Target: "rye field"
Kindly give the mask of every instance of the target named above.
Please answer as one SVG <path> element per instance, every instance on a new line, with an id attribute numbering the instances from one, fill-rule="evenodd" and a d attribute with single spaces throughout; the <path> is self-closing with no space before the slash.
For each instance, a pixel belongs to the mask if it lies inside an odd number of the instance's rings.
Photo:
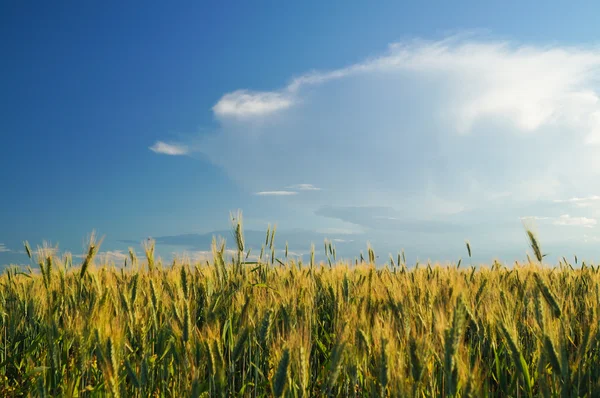
<path id="1" fill-rule="evenodd" d="M 312 397 L 316 396 L 371 397 L 592 397 L 600 395 L 600 268 L 584 264 L 570 264 L 566 259 L 555 265 L 543 265 L 544 258 L 533 233 L 529 235 L 533 256 L 528 262 L 503 265 L 496 262 L 488 266 L 406 264 L 402 255 L 383 264 L 375 264 L 376 256 L 370 249 L 367 258 L 345 262 L 337 259 L 334 247 L 326 244 L 327 260 L 316 263 L 313 256 L 305 263 L 283 256 L 277 258 L 274 244 L 275 230 L 267 231 L 259 258 L 251 262 L 239 220 L 233 229 L 233 256 L 222 240 L 213 240 L 213 260 L 199 263 L 177 260 L 165 265 L 155 258 L 152 241 L 144 245 L 145 257 L 138 259 L 133 250 L 124 264 L 101 264 L 95 258 L 101 243 L 92 238 L 81 262 L 43 246 L 36 251 L 24 244 L 33 265 L 28 269 L 9 267 L 0 278 L 0 396 L 131 397 Z"/>

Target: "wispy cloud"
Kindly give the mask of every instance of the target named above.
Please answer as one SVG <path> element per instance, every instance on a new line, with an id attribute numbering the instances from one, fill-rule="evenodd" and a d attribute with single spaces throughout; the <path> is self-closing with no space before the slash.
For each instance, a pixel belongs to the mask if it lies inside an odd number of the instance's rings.
<path id="1" fill-rule="evenodd" d="M 5 252 L 11 252 L 11 250 L 7 248 L 5 244 L 1 243 L 0 244 L 0 253 Z"/>
<path id="2" fill-rule="evenodd" d="M 211 250 L 194 250 L 192 251 L 184 251 L 183 253 L 173 252 L 171 254 L 173 258 L 183 261 L 189 260 L 194 263 L 209 261 L 214 261 L 214 256 Z M 259 260 L 259 256 L 254 252 L 243 251 L 242 256 L 248 260 L 253 261 Z M 297 251 L 288 250 L 288 257 L 302 257 L 305 253 Z M 226 257 L 238 256 L 238 251 L 234 249 L 226 249 L 225 252 Z M 275 250 L 277 257 L 282 258 L 286 251 L 280 248 L 279 250 Z"/>
<path id="3" fill-rule="evenodd" d="M 280 190 L 282 191 L 264 191 L 256 192 L 255 195 L 262 196 L 286 196 L 297 195 L 298 193 L 299 192 L 291 191 L 286 191 Z"/>
<path id="4" fill-rule="evenodd" d="M 597 220 L 593 218 L 583 217 L 575 217 L 568 214 L 564 214 L 557 217 L 550 217 L 532 216 L 520 217 L 521 220 L 525 222 L 538 221 L 542 221 L 557 226 L 570 226 L 591 228 L 597 225 Z"/>
<path id="5" fill-rule="evenodd" d="M 101 263 L 109 263 L 114 262 L 118 264 L 123 263 L 124 260 L 129 257 L 128 254 L 120 250 L 117 250 L 113 251 L 108 251 L 100 252 L 98 255 L 99 259 Z"/>
<path id="6" fill-rule="evenodd" d="M 225 95 L 214 105 L 213 110 L 216 116 L 222 118 L 226 117 L 245 118 L 268 115 L 288 108 L 293 104 L 293 99 L 283 93 L 273 92 L 253 92 L 245 90 L 239 90 Z"/>
<path id="7" fill-rule="evenodd" d="M 297 195 L 301 191 L 320 191 L 321 189 L 316 187 L 311 184 L 294 184 L 296 185 L 286 186 L 285 190 L 263 191 L 259 192 L 255 192 L 255 195 L 264 196 L 288 196 Z"/>
<path id="8" fill-rule="evenodd" d="M 214 261 L 214 256 L 211 250 L 193 250 L 191 251 L 184 251 L 183 253 L 173 252 L 171 254 L 174 259 L 178 259 L 182 261 L 190 260 L 194 263 L 209 261 Z M 241 255 L 251 261 L 255 261 L 258 260 L 258 256 L 252 253 L 251 252 L 249 256 L 247 251 L 243 251 Z M 225 256 L 229 257 L 237 255 L 238 251 L 233 249 L 225 249 Z"/>
<path id="9" fill-rule="evenodd" d="M 296 190 L 303 191 L 318 191 L 322 189 L 317 187 L 313 186 L 315 185 L 305 183 L 303 184 L 297 184 L 286 187 L 286 189 Z"/>
<path id="10" fill-rule="evenodd" d="M 553 222 L 554 225 L 565 226 L 573 226 L 590 228 L 596 226 L 598 220 L 594 219 L 585 217 L 573 217 L 567 214 L 565 214 L 555 219 Z"/>
<path id="11" fill-rule="evenodd" d="M 317 230 L 318 233 L 326 235 L 357 235 L 362 234 L 365 232 L 355 226 L 353 227 L 355 228 L 325 228 Z"/>
<path id="12" fill-rule="evenodd" d="M 156 153 L 170 155 L 174 156 L 181 155 L 185 155 L 189 153 L 189 149 L 187 145 L 173 144 L 166 143 L 162 141 L 158 141 L 152 146 L 148 148 Z"/>
<path id="13" fill-rule="evenodd" d="M 524 217 L 519 217 L 520 220 L 525 221 L 546 220 L 550 220 L 551 219 L 550 217 L 532 216 L 522 216 Z"/>
<path id="14" fill-rule="evenodd" d="M 553 201 L 556 203 L 566 203 L 575 205 L 579 207 L 588 207 L 592 205 L 593 204 L 600 202 L 600 196 L 594 195 L 586 197 L 575 197 L 567 199 L 557 200 Z"/>
<path id="15" fill-rule="evenodd" d="M 118 265 L 122 264 L 126 258 L 129 258 L 129 255 L 121 250 L 109 250 L 105 251 L 97 252 L 97 264 L 105 264 L 114 263 Z M 86 256 L 83 254 L 74 254 L 73 257 L 76 258 L 81 259 Z"/>
<path id="16" fill-rule="evenodd" d="M 331 240 L 334 242 L 339 243 L 347 243 L 354 242 L 354 240 L 343 239 L 339 238 L 335 238 Z"/>

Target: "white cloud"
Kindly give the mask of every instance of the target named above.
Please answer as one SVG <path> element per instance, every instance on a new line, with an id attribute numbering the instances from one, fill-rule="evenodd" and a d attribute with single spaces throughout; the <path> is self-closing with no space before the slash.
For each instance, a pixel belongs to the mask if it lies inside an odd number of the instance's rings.
<path id="1" fill-rule="evenodd" d="M 560 200 L 556 200 L 553 202 L 558 203 L 564 203 L 573 204 L 579 207 L 588 207 L 600 201 L 600 196 L 594 195 L 593 196 L 585 197 L 575 197 L 567 199 Z"/>
<path id="2" fill-rule="evenodd" d="M 97 259 L 96 264 L 103 264 L 114 263 L 117 265 L 121 265 L 124 261 L 124 260 L 129 258 L 129 254 L 124 252 L 121 250 L 115 250 L 113 251 L 110 250 L 106 251 L 102 251 L 96 254 Z M 85 256 L 85 254 L 75 254 L 71 256 L 82 260 Z M 137 252 L 136 254 L 139 259 L 139 255 Z"/>
<path id="3" fill-rule="evenodd" d="M 568 214 L 564 214 L 558 217 L 546 217 L 534 216 L 520 217 L 521 221 L 526 222 L 524 223 L 538 221 L 538 220 L 550 223 L 556 226 L 573 226 L 590 228 L 595 226 L 597 224 L 597 220 L 592 218 L 584 217 L 573 217 Z"/>
<path id="4" fill-rule="evenodd" d="M 531 216 L 526 216 L 518 218 L 523 221 L 532 220 L 532 221 L 537 220 L 549 220 L 550 218 L 551 217 L 547 217 Z"/>
<path id="5" fill-rule="evenodd" d="M 318 191 L 322 189 L 317 187 L 313 186 L 315 185 L 305 183 L 303 184 L 297 184 L 286 187 L 286 189 L 289 189 L 303 191 Z"/>
<path id="6" fill-rule="evenodd" d="M 0 253 L 5 252 L 11 252 L 11 250 L 7 248 L 5 244 L 1 243 L 0 244 Z"/>
<path id="7" fill-rule="evenodd" d="M 299 102 L 297 98 L 302 89 L 353 76 L 380 73 L 412 73 L 421 76 L 429 74 L 436 78 L 453 80 L 454 105 L 445 112 L 453 121 L 455 129 L 466 134 L 480 118 L 498 116 L 506 118 L 521 130 L 527 132 L 534 131 L 546 124 L 563 120 L 580 124 L 588 129 L 587 143 L 600 142 L 600 102 L 597 94 L 586 85 L 597 76 L 600 63 L 600 51 L 594 48 L 517 46 L 505 41 L 466 41 L 454 36 L 444 40 L 431 42 L 417 41 L 391 44 L 388 53 L 370 60 L 328 72 L 313 72 L 293 79 L 291 83 L 279 91 L 252 92 L 240 90 L 225 94 L 212 109 L 216 115 L 222 117 L 264 116 L 289 108 Z"/>
<path id="8" fill-rule="evenodd" d="M 240 118 L 245 118 L 268 115 L 288 108 L 293 105 L 293 99 L 283 93 L 271 92 L 253 92 L 245 90 L 239 90 L 231 93 L 226 94 L 214 105 L 213 110 L 216 116 L 223 118 L 227 117 Z"/>
<path id="9" fill-rule="evenodd" d="M 286 196 L 297 195 L 298 193 L 299 192 L 289 191 L 262 191 L 260 192 L 256 192 L 255 195 L 264 196 Z"/>
<path id="10" fill-rule="evenodd" d="M 343 235 L 352 235 L 363 234 L 364 232 L 356 227 L 353 228 L 355 229 L 347 228 L 326 228 L 317 230 L 316 232 L 321 234 L 330 235 L 336 235 L 334 234 Z"/>
<path id="11" fill-rule="evenodd" d="M 314 229 L 337 226 L 313 211 L 327 205 L 337 207 L 389 207 L 397 210 L 397 214 L 378 214 L 418 223 L 429 220 L 450 221 L 463 225 L 479 225 L 487 231 L 498 231 L 500 225 L 523 229 L 518 217 L 523 214 L 552 215 L 538 222 L 557 235 L 565 235 L 569 230 L 562 225 L 588 225 L 600 216 L 584 207 L 587 202 L 594 203 L 595 188 L 600 177 L 600 159 L 597 155 L 600 136 L 600 48 L 592 46 L 534 45 L 471 36 L 433 41 L 406 41 L 394 44 L 380 56 L 333 70 L 307 73 L 272 91 L 235 91 L 224 95 L 213 108 L 218 124 L 214 131 L 187 142 L 188 148 L 195 148 L 248 192 L 255 192 L 257 187 L 272 187 L 279 190 L 256 193 L 262 195 L 299 195 L 281 204 L 298 218 L 314 214 Z M 323 194 L 307 195 L 299 184 L 289 187 L 292 182 L 310 181 L 310 186 L 327 188 Z M 404 235 L 390 231 L 389 239 L 408 245 L 419 238 L 414 233 Z M 435 247 L 463 241 L 462 231 L 438 241 L 429 241 Z M 394 223 L 378 220 L 368 232 Z M 555 201 L 547 198 L 569 198 L 574 196 L 573 201 Z M 570 203 L 579 211 L 563 209 Z M 570 218 L 555 217 L 570 212 Z"/>
<path id="12" fill-rule="evenodd" d="M 301 191 L 318 191 L 322 189 L 316 187 L 311 184 L 297 184 L 290 186 L 286 187 L 286 190 L 265 191 L 255 192 L 255 195 L 264 196 L 288 196 L 297 195 Z"/>
<path id="13" fill-rule="evenodd" d="M 437 41 L 410 41 L 393 44 L 384 55 L 336 70 L 310 73 L 294 79 L 280 90 L 259 92 L 239 90 L 224 95 L 212 109 L 222 124 L 215 133 L 201 137 L 193 146 L 242 184 L 250 186 L 273 184 L 285 186 L 288 180 L 310 180 L 313 187 L 326 186 L 331 194 L 345 192 L 334 199 L 345 204 L 384 205 L 406 208 L 431 206 L 426 210 L 444 213 L 460 212 L 474 204 L 476 197 L 499 195 L 494 201 L 535 201 L 569 192 L 573 185 L 586 186 L 600 174 L 600 161 L 589 143 L 600 137 L 600 106 L 598 82 L 600 78 L 600 51 L 594 47 L 534 46 L 491 40 L 461 39 L 453 38 Z M 539 161 L 544 156 L 569 158 L 569 163 Z M 269 123 L 244 123 L 248 116 L 270 119 Z M 242 153 L 269 153 L 247 162 Z M 230 153 L 239 153 L 239 162 L 231 159 Z M 226 118 L 236 118 L 240 123 L 226 123 Z M 283 110 L 287 111 L 276 118 L 269 117 Z"/>
<path id="14" fill-rule="evenodd" d="M 178 259 L 182 261 L 190 261 L 193 263 L 203 263 L 207 261 L 211 262 L 215 259 L 212 251 L 208 250 L 200 250 L 196 251 L 186 251 L 182 253 L 173 252 L 171 253 L 174 259 Z M 242 258 L 248 261 L 254 261 L 258 260 L 258 255 L 251 252 L 249 256 L 247 250 L 242 253 Z M 226 249 L 224 255 L 227 262 L 233 257 L 237 257 L 238 251 L 233 249 Z"/>
<path id="15" fill-rule="evenodd" d="M 189 260 L 194 263 L 200 262 L 211 261 L 213 260 L 213 255 L 211 251 L 187 251 L 182 254 L 175 252 L 171 253 L 174 259 L 178 259 L 182 261 L 186 261 Z M 225 253 L 228 254 L 230 253 Z"/>
<path id="16" fill-rule="evenodd" d="M 156 153 L 176 156 L 179 155 L 185 155 L 189 153 L 189 148 L 185 145 L 176 144 L 172 144 L 166 143 L 162 141 L 158 141 L 152 146 L 148 148 Z"/>
<path id="17" fill-rule="evenodd" d="M 182 253 L 172 252 L 172 257 L 181 261 L 190 261 L 193 263 L 203 263 L 207 261 L 212 262 L 214 258 L 212 251 L 206 250 L 200 250 L 196 251 L 186 251 Z M 242 258 L 248 261 L 255 261 L 259 260 L 259 255 L 255 247 L 255 249 L 251 251 L 249 255 L 247 251 L 242 252 Z M 232 258 L 237 258 L 238 251 L 234 249 L 225 249 L 225 256 L 227 262 Z M 307 254 L 300 251 L 288 250 L 288 258 L 291 259 L 303 256 Z M 285 249 L 276 249 L 276 257 L 283 261 L 285 257 Z M 268 253 L 264 253 L 263 259 L 270 258 L 271 254 L 269 251 Z"/>
<path id="18" fill-rule="evenodd" d="M 349 243 L 354 242 L 354 240 L 350 240 L 337 238 L 332 239 L 333 242 L 340 243 Z"/>
<path id="19" fill-rule="evenodd" d="M 554 225 L 567 226 L 574 226 L 590 228 L 595 226 L 597 224 L 597 220 L 591 218 L 583 217 L 572 217 L 566 213 L 555 219 L 553 222 Z"/>
<path id="20" fill-rule="evenodd" d="M 118 265 L 122 264 L 126 258 L 129 258 L 129 255 L 120 250 L 114 251 L 106 251 L 98 253 L 99 263 L 111 263 L 113 262 Z"/>

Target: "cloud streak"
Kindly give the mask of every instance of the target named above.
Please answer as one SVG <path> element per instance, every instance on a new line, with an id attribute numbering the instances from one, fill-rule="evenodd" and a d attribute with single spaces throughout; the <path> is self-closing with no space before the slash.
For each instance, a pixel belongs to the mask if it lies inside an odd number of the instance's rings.
<path id="1" fill-rule="evenodd" d="M 255 192 L 255 195 L 264 196 L 296 196 L 299 192 L 308 191 L 320 191 L 321 189 L 311 184 L 297 184 L 288 186 L 283 190 L 267 191 Z"/>
<path id="2" fill-rule="evenodd" d="M 588 207 L 600 202 L 600 196 L 594 195 L 593 196 L 585 197 L 575 197 L 567 199 L 561 200 L 555 200 L 555 203 L 563 203 L 572 204 L 579 207 Z"/>
<path id="3" fill-rule="evenodd" d="M 259 191 L 261 192 L 256 192 L 255 195 L 262 196 L 288 196 L 297 195 L 298 193 L 299 192 L 291 191 Z"/>
<path id="4" fill-rule="evenodd" d="M 158 154 L 163 154 L 167 155 L 176 156 L 187 155 L 190 151 L 188 146 L 179 144 L 172 144 L 166 143 L 162 141 L 157 141 L 153 146 L 149 147 L 150 150 Z"/>
<path id="5" fill-rule="evenodd" d="M 568 214 L 564 214 L 556 217 L 538 216 L 533 216 L 519 217 L 524 222 L 530 222 L 541 221 L 545 223 L 549 223 L 555 226 L 569 226 L 591 228 L 597 225 L 597 219 L 581 216 L 572 216 Z"/>
<path id="6" fill-rule="evenodd" d="M 230 117 L 237 118 L 248 118 L 269 115 L 281 110 L 287 109 L 293 105 L 293 100 L 283 93 L 271 92 L 253 92 L 245 90 L 239 90 L 231 93 L 226 94 L 214 105 L 213 110 L 214 114 L 220 118 L 226 118 Z"/>
<path id="7" fill-rule="evenodd" d="M 573 217 L 567 214 L 562 215 L 553 221 L 553 225 L 566 226 L 573 226 L 589 228 L 596 226 L 597 220 L 591 218 L 585 217 Z"/>
<path id="8" fill-rule="evenodd" d="M 319 191 L 322 189 L 317 187 L 314 186 L 314 185 L 305 183 L 303 184 L 297 184 L 286 187 L 288 189 L 303 191 Z"/>

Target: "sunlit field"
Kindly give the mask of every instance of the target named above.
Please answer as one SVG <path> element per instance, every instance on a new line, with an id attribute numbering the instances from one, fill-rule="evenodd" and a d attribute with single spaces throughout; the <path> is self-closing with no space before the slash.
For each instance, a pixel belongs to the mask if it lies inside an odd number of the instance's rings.
<path id="1" fill-rule="evenodd" d="M 376 254 L 370 249 L 367 258 L 346 262 L 338 260 L 333 246 L 326 244 L 327 260 L 316 264 L 313 256 L 305 263 L 275 254 L 275 230 L 267 231 L 264 245 L 256 261 L 245 247 L 240 218 L 233 227 L 233 256 L 221 240 L 214 239 L 212 260 L 200 263 L 177 260 L 166 265 L 155 259 L 153 242 L 145 244 L 145 258 L 138 259 L 132 250 L 125 264 L 100 264 L 95 258 L 101 243 L 92 238 L 81 263 L 74 265 L 71 257 L 43 247 L 35 251 L 25 244 L 33 269 L 9 268 L 0 278 L 0 396 L 114 396 L 127 397 L 272 396 L 298 397 L 323 396 L 460 397 L 597 396 L 600 390 L 599 267 L 583 264 L 541 265 L 544 259 L 534 235 L 529 235 L 533 256 L 527 263 L 473 267 L 466 265 L 406 264 L 402 255 L 383 264 L 375 264 Z"/>

